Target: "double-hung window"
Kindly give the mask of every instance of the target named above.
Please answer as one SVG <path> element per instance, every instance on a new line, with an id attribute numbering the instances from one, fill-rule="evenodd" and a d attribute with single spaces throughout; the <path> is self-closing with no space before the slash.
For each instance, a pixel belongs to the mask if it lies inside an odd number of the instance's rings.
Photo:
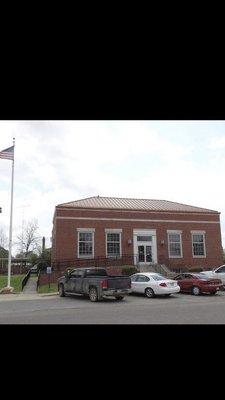
<path id="1" fill-rule="evenodd" d="M 94 257 L 94 230 L 90 229 L 79 229 L 78 227 L 78 258 L 90 258 Z"/>
<path id="2" fill-rule="evenodd" d="M 121 255 L 121 231 L 113 231 L 106 230 L 106 256 L 109 257 L 120 257 Z"/>
<path id="3" fill-rule="evenodd" d="M 205 238 L 205 232 L 202 232 L 192 231 L 192 249 L 193 257 L 206 257 Z"/>
<path id="4" fill-rule="evenodd" d="M 182 258 L 183 256 L 182 248 L 182 244 L 181 231 L 167 231 L 168 235 L 168 245 L 169 257 L 172 258 Z"/>

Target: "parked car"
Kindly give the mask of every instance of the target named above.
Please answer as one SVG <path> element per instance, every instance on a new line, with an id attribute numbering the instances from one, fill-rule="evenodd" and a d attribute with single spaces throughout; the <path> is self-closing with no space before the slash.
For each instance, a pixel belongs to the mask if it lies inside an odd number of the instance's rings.
<path id="1" fill-rule="evenodd" d="M 112 296 L 116 298 L 116 300 L 122 300 L 125 296 L 131 292 L 131 280 L 129 276 L 109 276 L 106 270 L 102 268 L 85 268 L 76 268 L 71 270 L 63 276 L 58 279 L 58 284 L 59 296 L 62 297 L 68 294 L 70 295 L 79 294 L 88 295 L 91 301 L 95 302 L 101 300 L 105 297 Z"/>
<path id="2" fill-rule="evenodd" d="M 216 294 L 219 289 L 220 291 L 220 289 L 222 285 L 222 281 L 219 279 L 212 279 L 207 277 L 200 273 L 182 273 L 174 277 L 180 287 L 180 291 L 186 293 L 191 293 L 194 295 L 198 295 L 202 293 L 211 293 L 212 295 Z"/>
<path id="3" fill-rule="evenodd" d="M 147 272 L 143 273 L 136 273 L 131 276 L 131 288 L 133 293 L 141 293 L 145 294 L 148 298 L 152 298 L 156 295 L 160 295 L 169 296 L 173 293 L 178 293 L 180 290 L 180 288 L 175 280 L 165 278 L 165 277 L 157 273 Z"/>
<path id="4" fill-rule="evenodd" d="M 225 264 L 211 270 L 206 271 L 202 271 L 201 273 L 209 278 L 216 278 L 221 280 L 224 286 L 225 284 Z"/>

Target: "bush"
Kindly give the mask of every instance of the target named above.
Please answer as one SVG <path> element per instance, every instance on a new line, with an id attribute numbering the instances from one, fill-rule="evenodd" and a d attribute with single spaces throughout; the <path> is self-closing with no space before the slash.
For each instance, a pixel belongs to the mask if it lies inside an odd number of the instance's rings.
<path id="1" fill-rule="evenodd" d="M 202 272 L 203 270 L 203 268 L 201 267 L 194 266 L 189 268 L 189 272 Z"/>
<path id="2" fill-rule="evenodd" d="M 124 267 L 122 270 L 122 275 L 127 275 L 129 276 L 138 272 L 139 272 L 137 268 L 135 267 L 131 267 L 127 266 L 129 267 Z"/>

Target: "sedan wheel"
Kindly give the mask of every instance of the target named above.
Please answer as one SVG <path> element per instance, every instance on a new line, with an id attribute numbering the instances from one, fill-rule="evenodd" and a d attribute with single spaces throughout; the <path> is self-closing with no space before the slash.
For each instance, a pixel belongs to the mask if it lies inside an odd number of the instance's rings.
<path id="1" fill-rule="evenodd" d="M 200 289 L 198 287 L 194 286 L 192 289 L 192 294 L 196 296 L 200 294 Z"/>
<path id="2" fill-rule="evenodd" d="M 155 295 L 154 291 L 152 290 L 154 289 L 148 288 L 145 290 L 145 295 L 149 298 L 153 298 Z"/>

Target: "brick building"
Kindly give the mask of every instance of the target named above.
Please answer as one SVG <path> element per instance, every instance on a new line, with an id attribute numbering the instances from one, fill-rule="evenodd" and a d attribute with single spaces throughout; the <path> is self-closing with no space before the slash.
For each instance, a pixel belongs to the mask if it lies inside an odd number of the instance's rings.
<path id="1" fill-rule="evenodd" d="M 163 200 L 116 198 L 98 196 L 62 204 L 56 206 L 53 220 L 52 243 L 52 265 L 56 270 L 63 266 L 78 265 L 80 260 L 84 263 L 94 259 L 107 259 L 109 263 L 116 258 L 119 264 L 136 264 L 137 262 L 141 265 L 153 263 L 165 264 L 172 269 L 185 266 L 191 267 L 196 266 L 205 268 L 218 266 L 223 264 L 220 222 L 220 213 L 216 211 Z"/>

